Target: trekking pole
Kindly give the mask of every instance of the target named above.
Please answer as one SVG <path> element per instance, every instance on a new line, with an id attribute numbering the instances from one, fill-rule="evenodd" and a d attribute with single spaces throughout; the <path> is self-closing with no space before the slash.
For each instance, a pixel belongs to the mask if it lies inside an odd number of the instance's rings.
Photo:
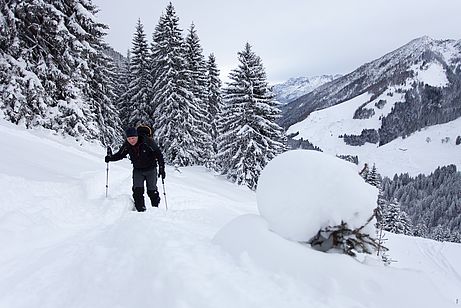
<path id="1" fill-rule="evenodd" d="M 107 161 L 106 166 L 107 164 L 106 173 L 106 193 L 105 195 L 107 199 L 108 193 L 108 187 L 109 171 L 109 164 Z M 107 147 L 107 155 L 112 155 L 112 151 L 110 147 Z"/>
<path id="2" fill-rule="evenodd" d="M 162 181 L 163 191 L 165 201 L 166 211 L 168 210 L 166 195 L 165 188 L 164 180 L 162 177 Z"/>

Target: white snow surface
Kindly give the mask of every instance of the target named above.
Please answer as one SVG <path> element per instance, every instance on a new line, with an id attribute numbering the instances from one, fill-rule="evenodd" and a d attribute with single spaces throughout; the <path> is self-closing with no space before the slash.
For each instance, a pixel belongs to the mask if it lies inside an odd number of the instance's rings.
<path id="1" fill-rule="evenodd" d="M 363 129 L 379 129 L 383 118 L 389 115 L 396 103 L 405 101 L 405 92 L 414 87 L 413 83 L 421 83 L 436 87 L 445 87 L 449 85 L 445 63 L 452 67 L 452 71 L 456 71 L 456 66 L 461 55 L 459 47 L 460 41 L 450 40 L 434 40 L 426 35 L 411 42 L 373 62 L 364 65 L 366 69 L 366 75 L 357 71 L 351 74 L 357 78 L 365 76 L 369 85 L 378 82 L 383 75 L 387 75 L 394 71 L 396 67 L 403 65 L 410 65 L 409 70 L 413 72 L 402 84 L 388 86 L 380 96 L 374 98 L 372 93 L 364 93 L 334 106 L 311 113 L 303 120 L 289 127 L 287 134 L 299 133 L 294 139 L 306 139 L 326 152 L 335 155 L 357 155 L 359 159 L 360 170 L 366 162 L 371 166 L 376 163 L 379 173 L 391 177 L 395 174 L 408 173 L 413 176 L 432 173 L 437 167 L 454 164 L 461 170 L 461 146 L 455 146 L 456 138 L 461 135 L 461 119 L 439 125 L 430 126 L 412 134 L 406 138 L 398 138 L 381 147 L 376 144 L 367 143 L 361 146 L 348 146 L 340 136 L 346 135 L 360 135 Z M 354 119 L 354 114 L 361 107 L 375 113 L 366 119 Z M 429 50 L 438 55 L 435 59 L 427 60 L 421 55 Z M 344 87 L 346 83 L 340 83 L 341 87 L 333 87 L 333 91 L 338 91 Z"/>
<path id="2" fill-rule="evenodd" d="M 391 258 L 399 261 L 385 268 L 373 255 L 354 258 L 339 254 L 325 254 L 293 241 L 289 241 L 269 230 L 268 223 L 258 213 L 255 193 L 227 181 L 200 167 L 182 168 L 180 173 L 168 166 L 165 184 L 169 211 L 160 185 L 162 200 L 159 209 L 150 208 L 144 214 L 131 211 L 131 166 L 127 160 L 109 164 L 109 195 L 105 198 L 106 165 L 103 160 L 105 150 L 92 144 L 80 143 L 54 135 L 46 130 L 27 130 L 0 120 L 0 141 L 2 145 L 0 171 L 0 242 L 2 247 L 0 255 L 0 308 L 45 307 L 96 307 L 100 308 L 187 307 L 303 307 L 356 307 L 378 308 L 397 307 L 460 307 L 455 304 L 461 289 L 461 245 L 388 234 Z"/>
<path id="3" fill-rule="evenodd" d="M 316 151 L 295 150 L 286 152 L 271 160 L 263 171 L 259 179 L 257 193 L 258 208 L 261 214 L 268 222 L 270 229 L 288 239 L 307 242 L 316 235 L 319 230 L 327 227 L 340 225 L 344 220 L 352 230 L 365 225 L 368 219 L 372 216 L 376 203 L 378 191 L 372 186 L 366 183 L 358 174 L 353 164 L 333 156 Z M 366 233 L 374 235 L 373 223 L 369 223 Z"/>
<path id="4" fill-rule="evenodd" d="M 299 132 L 295 139 L 302 138 L 306 139 L 327 153 L 334 155 L 358 155 L 360 170 L 366 162 L 371 166 L 375 163 L 380 174 L 392 177 L 393 175 L 408 172 L 412 177 L 421 173 L 430 174 L 438 167 L 453 164 L 461 170 L 461 145 L 455 145 L 457 136 L 461 135 L 461 118 L 444 124 L 430 126 L 416 132 L 405 138 L 400 137 L 380 147 L 376 144 L 366 143 L 361 146 L 349 146 L 339 137 L 345 134 L 360 135 L 363 129 L 378 129 L 380 125 L 380 117 L 388 115 L 395 103 L 405 100 L 397 88 L 392 87 L 370 102 L 371 94 L 365 93 L 343 103 L 311 113 L 306 119 L 291 126 L 288 130 L 288 134 Z M 365 103 L 365 108 L 375 110 L 375 115 L 368 119 L 353 119 L 354 112 Z M 375 104 L 382 100 L 386 100 L 383 108 L 378 108 Z M 403 90 L 408 84 L 401 86 Z"/>
<path id="5" fill-rule="evenodd" d="M 446 87 L 449 83 L 445 70 L 439 62 L 431 62 L 422 69 L 418 69 L 415 65 L 413 68 L 417 76 L 417 80 L 424 83 L 434 87 Z"/>
<path id="6" fill-rule="evenodd" d="M 281 104 L 286 104 L 296 99 L 333 80 L 342 76 L 338 74 L 334 75 L 326 75 L 307 77 L 301 77 L 291 78 L 285 82 L 273 85 L 273 91 L 276 96 L 276 98 Z"/>

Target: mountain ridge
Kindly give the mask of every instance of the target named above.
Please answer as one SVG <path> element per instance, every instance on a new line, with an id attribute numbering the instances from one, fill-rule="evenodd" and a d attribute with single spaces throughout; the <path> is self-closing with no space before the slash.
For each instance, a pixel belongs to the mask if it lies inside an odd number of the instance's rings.
<path id="1" fill-rule="evenodd" d="M 371 93 L 369 103 L 377 98 L 387 90 L 391 91 L 387 95 L 402 94 L 401 103 L 411 102 L 411 110 L 418 108 L 427 114 L 419 114 L 418 118 L 408 121 L 409 115 L 405 114 L 410 112 L 405 104 L 397 104 L 386 114 L 381 119 L 383 124 L 376 128 L 379 133 L 379 145 L 384 144 L 398 137 L 407 135 L 423 127 L 430 125 L 445 123 L 461 116 L 461 107 L 458 103 L 461 98 L 461 40 L 434 40 L 427 36 L 423 36 L 414 40 L 382 57 L 361 66 L 351 73 L 325 84 L 305 95 L 282 107 L 283 115 L 279 122 L 286 128 L 305 119 L 310 113 L 342 103 L 365 93 Z M 440 108 L 434 113 L 431 104 L 435 96 L 440 102 Z M 430 81 L 433 71 L 445 76 L 446 80 L 435 79 Z M 381 105 L 386 105 L 386 99 L 382 99 Z M 399 119 L 399 114 L 404 114 L 405 117 Z M 397 131 L 390 126 L 398 127 Z M 364 108 L 367 102 L 363 101 Z M 430 114 L 435 114 L 432 118 Z"/>
<path id="2" fill-rule="evenodd" d="M 276 96 L 276 99 L 282 104 L 286 104 L 312 91 L 322 85 L 329 82 L 342 76 L 343 75 L 337 74 L 332 75 L 324 75 L 305 77 L 295 77 L 291 78 L 284 82 L 273 85 L 273 91 Z"/>

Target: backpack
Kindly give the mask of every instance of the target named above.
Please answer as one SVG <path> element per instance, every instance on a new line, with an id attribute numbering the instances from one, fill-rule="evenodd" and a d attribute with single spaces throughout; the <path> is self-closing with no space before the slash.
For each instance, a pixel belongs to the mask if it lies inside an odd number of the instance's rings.
<path id="1" fill-rule="evenodd" d="M 153 131 L 151 127 L 149 125 L 145 124 L 140 124 L 137 128 L 137 132 L 139 136 L 145 136 L 151 138 L 153 138 Z"/>

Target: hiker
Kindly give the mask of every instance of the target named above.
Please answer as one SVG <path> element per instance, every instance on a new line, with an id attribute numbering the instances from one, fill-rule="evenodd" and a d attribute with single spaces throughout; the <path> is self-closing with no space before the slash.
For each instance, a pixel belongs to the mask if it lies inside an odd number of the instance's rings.
<path id="1" fill-rule="evenodd" d="M 165 180 L 165 166 L 163 156 L 157 144 L 146 134 L 138 134 L 137 128 L 130 127 L 125 130 L 126 140 L 116 154 L 105 156 L 105 162 L 122 160 L 128 153 L 133 167 L 133 197 L 136 209 L 139 212 L 146 211 L 144 199 L 144 180 L 147 184 L 147 194 L 151 201 L 152 207 L 158 207 L 160 200 L 160 196 L 157 187 L 157 163 L 158 165 L 158 176 Z"/>

